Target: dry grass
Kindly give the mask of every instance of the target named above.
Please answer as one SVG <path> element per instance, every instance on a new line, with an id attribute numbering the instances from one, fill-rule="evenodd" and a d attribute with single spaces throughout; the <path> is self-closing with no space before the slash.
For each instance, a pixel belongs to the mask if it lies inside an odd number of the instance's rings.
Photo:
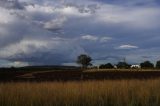
<path id="1" fill-rule="evenodd" d="M 160 79 L 156 79 L 156 80 L 114 80 L 94 81 L 76 82 L 44 82 L 38 83 L 34 82 L 30 83 L 1 83 L 0 86 L 0 106 L 159 106 L 160 104 Z"/>

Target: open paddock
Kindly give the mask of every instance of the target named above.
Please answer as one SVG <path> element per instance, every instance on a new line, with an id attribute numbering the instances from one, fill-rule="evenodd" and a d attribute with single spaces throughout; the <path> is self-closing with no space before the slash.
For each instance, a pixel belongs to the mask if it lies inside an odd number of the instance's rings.
<path id="1" fill-rule="evenodd" d="M 112 80 L 127 79 L 155 79 L 160 78 L 160 71 L 156 70 L 144 70 L 140 71 L 134 70 L 98 70 L 100 71 L 92 70 L 72 70 L 50 70 L 48 71 L 23 71 L 8 72 L 2 71 L 0 73 L 0 81 L 3 82 L 9 82 L 13 81 L 17 82 L 22 81 L 34 81 L 38 82 L 45 81 L 73 81 L 90 80 L 103 80 L 108 79 Z"/>

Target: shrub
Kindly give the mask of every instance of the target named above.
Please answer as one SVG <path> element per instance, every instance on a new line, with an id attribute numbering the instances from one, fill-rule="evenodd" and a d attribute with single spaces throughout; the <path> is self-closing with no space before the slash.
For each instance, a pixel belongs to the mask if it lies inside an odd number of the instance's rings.
<path id="1" fill-rule="evenodd" d="M 124 69 L 122 68 L 126 69 L 130 68 L 130 65 L 128 63 L 124 62 L 120 62 L 117 64 L 117 68 L 119 68 Z"/>
<path id="2" fill-rule="evenodd" d="M 158 69 L 160 69 L 160 59 L 158 62 L 157 60 L 156 67 Z"/>
<path id="3" fill-rule="evenodd" d="M 105 64 L 100 65 L 100 67 L 98 68 L 103 69 L 111 69 L 115 67 L 110 63 Z"/>
<path id="4" fill-rule="evenodd" d="M 149 61 L 144 61 L 146 62 L 140 63 L 141 68 L 146 68 L 144 69 L 150 68 L 154 68 L 154 64 Z"/>

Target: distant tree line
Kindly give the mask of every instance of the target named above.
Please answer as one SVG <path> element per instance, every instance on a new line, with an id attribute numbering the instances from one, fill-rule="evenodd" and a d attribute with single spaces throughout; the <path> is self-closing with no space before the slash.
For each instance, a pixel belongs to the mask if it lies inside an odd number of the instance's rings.
<path id="1" fill-rule="evenodd" d="M 111 63 L 103 64 L 102 64 L 98 67 L 101 69 L 109 69 L 116 68 L 114 67 L 115 65 L 117 69 L 118 68 L 121 69 L 128 69 L 132 66 L 131 65 L 125 62 L 118 62 L 118 64 L 114 65 L 113 66 Z M 160 69 L 160 59 L 158 62 L 157 60 L 155 67 L 154 64 L 149 61 L 145 61 L 139 64 L 142 69 L 151 69 L 155 68 Z"/>
<path id="2" fill-rule="evenodd" d="M 131 68 L 131 64 L 129 64 L 126 62 L 119 62 L 115 65 L 110 64 L 112 63 L 102 64 L 98 67 L 101 69 L 111 69 L 115 68 L 122 69 L 127 69 Z M 86 68 L 91 65 L 93 65 L 91 63 L 92 59 L 89 55 L 83 54 L 82 54 L 78 56 L 77 59 L 77 63 L 81 65 L 83 67 L 81 68 Z M 154 64 L 149 61 L 145 61 L 139 64 L 142 69 L 151 69 L 155 68 L 160 69 L 160 59 L 158 62 L 157 60 L 155 67 Z"/>
<path id="3" fill-rule="evenodd" d="M 112 65 L 111 63 L 103 64 L 102 64 L 98 67 L 101 69 L 108 69 L 115 68 L 114 66 L 117 66 L 115 67 L 121 69 L 128 69 L 132 66 L 131 65 L 125 62 L 118 62 L 118 64 L 114 65 Z M 158 62 L 157 60 L 155 67 L 154 64 L 149 61 L 145 61 L 139 64 L 142 69 L 151 69 L 155 68 L 160 69 L 160 59 Z"/>

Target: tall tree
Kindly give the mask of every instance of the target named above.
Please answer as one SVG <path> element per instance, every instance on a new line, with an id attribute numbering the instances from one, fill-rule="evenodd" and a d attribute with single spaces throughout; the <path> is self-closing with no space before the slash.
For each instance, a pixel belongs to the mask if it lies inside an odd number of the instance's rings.
<path id="1" fill-rule="evenodd" d="M 89 65 L 93 65 L 91 64 L 92 58 L 91 57 L 85 54 L 82 54 L 78 56 L 77 59 L 77 63 L 81 65 L 82 65 L 83 68 L 87 68 Z"/>

